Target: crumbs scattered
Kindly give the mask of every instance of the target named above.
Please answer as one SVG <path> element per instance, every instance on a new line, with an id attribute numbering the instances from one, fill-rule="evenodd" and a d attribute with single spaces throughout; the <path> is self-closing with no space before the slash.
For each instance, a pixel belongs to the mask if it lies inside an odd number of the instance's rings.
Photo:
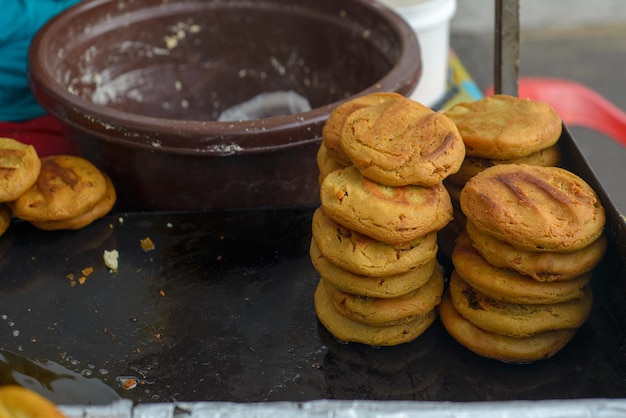
<path id="1" fill-rule="evenodd" d="M 131 390 L 135 388 L 138 384 L 138 382 L 136 378 L 132 377 L 120 377 L 118 379 L 120 383 L 121 388 L 125 390 Z"/>
<path id="2" fill-rule="evenodd" d="M 70 286 L 74 287 L 77 284 L 83 285 L 86 281 L 88 276 L 89 276 L 93 273 L 94 269 L 94 268 L 90 266 L 85 268 L 81 269 L 81 274 L 77 279 L 73 273 L 68 274 L 66 277 L 70 282 Z"/>
<path id="3" fill-rule="evenodd" d="M 151 237 L 147 237 L 145 238 L 140 240 L 140 244 L 142 249 L 144 252 L 148 252 L 153 250 L 155 249 L 155 245 L 151 239 L 149 238 Z"/>
<path id="4" fill-rule="evenodd" d="M 117 272 L 118 268 L 119 255 L 118 251 L 114 249 L 115 250 L 107 251 L 109 250 L 104 250 L 103 256 L 104 262 L 106 266 L 109 270 L 112 274 L 113 273 Z"/>
<path id="5" fill-rule="evenodd" d="M 118 216 L 118 223 L 119 225 L 123 225 L 124 221 L 124 218 L 120 216 L 119 218 Z M 114 228 L 114 224 L 112 223 L 110 223 L 109 226 L 110 229 L 113 229 Z"/>
<path id="6" fill-rule="evenodd" d="M 178 24 L 170 28 L 174 34 L 171 36 L 164 36 L 164 40 L 167 48 L 171 50 L 179 45 L 179 41 L 181 41 L 186 38 L 186 33 L 198 33 L 201 29 L 199 25 L 195 24 L 190 25 L 182 22 L 179 22 Z"/>

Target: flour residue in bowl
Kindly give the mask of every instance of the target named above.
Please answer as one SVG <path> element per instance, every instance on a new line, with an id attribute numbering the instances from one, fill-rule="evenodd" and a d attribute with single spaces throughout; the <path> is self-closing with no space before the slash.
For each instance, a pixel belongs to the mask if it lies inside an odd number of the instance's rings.
<path id="1" fill-rule="evenodd" d="M 167 49 L 155 47 L 144 43 L 127 41 L 111 45 L 107 51 L 98 51 L 94 45 L 87 49 L 78 63 L 78 75 L 69 81 L 67 91 L 75 95 L 87 98 L 96 105 L 107 105 L 118 102 L 120 98 L 128 99 L 138 102 L 143 101 L 142 89 L 146 87 L 145 69 L 137 69 L 130 71 L 123 71 L 126 64 L 125 57 L 131 55 L 138 57 L 166 56 L 169 52 Z M 96 59 L 101 53 L 108 56 L 106 65 L 96 65 Z"/>
<path id="2" fill-rule="evenodd" d="M 160 72 L 162 67 L 170 61 L 156 60 L 153 65 L 145 65 L 140 68 L 127 69 L 133 67 L 128 64 L 136 61 L 170 56 L 170 52 L 191 34 L 195 34 L 201 32 L 201 25 L 185 22 L 180 22 L 167 28 L 167 34 L 160 39 L 155 39 L 156 44 L 163 42 L 163 46 L 149 43 L 135 40 L 127 40 L 113 43 L 104 48 L 99 49 L 94 45 L 86 49 L 78 63 L 78 74 L 69 80 L 67 84 L 67 91 L 77 96 L 85 97 L 95 104 L 104 106 L 129 101 L 140 103 L 146 100 L 146 93 L 155 87 L 151 81 L 153 75 Z M 182 90 L 179 80 L 175 86 L 177 91 Z M 185 108 L 185 101 L 181 100 L 180 104 Z"/>
<path id="3" fill-rule="evenodd" d="M 167 49 L 172 49 L 178 46 L 180 41 L 184 40 L 186 38 L 187 32 L 192 33 L 199 33 L 201 29 L 200 25 L 195 24 L 191 24 L 183 22 L 179 22 L 179 23 L 169 28 L 174 33 L 171 35 L 167 35 L 163 38 L 165 42 Z"/>
<path id="4" fill-rule="evenodd" d="M 143 86 L 145 82 L 141 74 L 141 70 L 125 73 L 113 78 L 107 80 L 107 71 L 98 74 L 94 80 L 96 83 L 96 88 L 91 96 L 91 100 L 94 104 L 105 105 L 116 102 L 120 93 L 124 93 L 124 97 L 139 102 L 143 101 L 143 96 L 139 87 Z"/>

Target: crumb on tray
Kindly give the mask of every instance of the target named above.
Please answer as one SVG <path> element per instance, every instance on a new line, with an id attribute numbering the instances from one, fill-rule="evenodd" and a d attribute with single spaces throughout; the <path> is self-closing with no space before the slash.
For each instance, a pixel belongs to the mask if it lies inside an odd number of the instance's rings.
<path id="1" fill-rule="evenodd" d="M 118 251 L 114 249 L 115 250 L 107 251 L 109 250 L 104 250 L 103 256 L 104 262 L 107 268 L 109 268 L 110 272 L 117 272 L 119 255 Z"/>
<path id="2" fill-rule="evenodd" d="M 155 249 L 155 245 L 149 236 L 145 238 L 140 240 L 140 244 L 143 251 L 146 252 L 151 251 Z"/>

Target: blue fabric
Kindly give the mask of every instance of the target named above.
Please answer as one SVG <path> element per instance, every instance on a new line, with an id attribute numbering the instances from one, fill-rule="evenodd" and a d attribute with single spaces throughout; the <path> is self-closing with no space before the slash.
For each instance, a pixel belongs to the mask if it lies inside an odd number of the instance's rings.
<path id="1" fill-rule="evenodd" d="M 36 102 L 29 89 L 27 74 L 27 63 L 28 49 L 34 35 L 49 19 L 80 0 L 3 0 L 0 15 L 0 121 L 14 122 L 27 120 L 45 114 L 44 110 Z"/>

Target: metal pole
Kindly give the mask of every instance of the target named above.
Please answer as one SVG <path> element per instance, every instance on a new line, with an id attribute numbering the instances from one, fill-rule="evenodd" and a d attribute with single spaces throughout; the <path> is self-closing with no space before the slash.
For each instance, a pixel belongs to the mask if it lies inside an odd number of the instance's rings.
<path id="1" fill-rule="evenodd" d="M 519 5 L 519 0 L 495 0 L 495 24 L 494 67 L 494 93 L 518 96 L 518 91 L 520 55 L 519 36 L 520 32 Z"/>

